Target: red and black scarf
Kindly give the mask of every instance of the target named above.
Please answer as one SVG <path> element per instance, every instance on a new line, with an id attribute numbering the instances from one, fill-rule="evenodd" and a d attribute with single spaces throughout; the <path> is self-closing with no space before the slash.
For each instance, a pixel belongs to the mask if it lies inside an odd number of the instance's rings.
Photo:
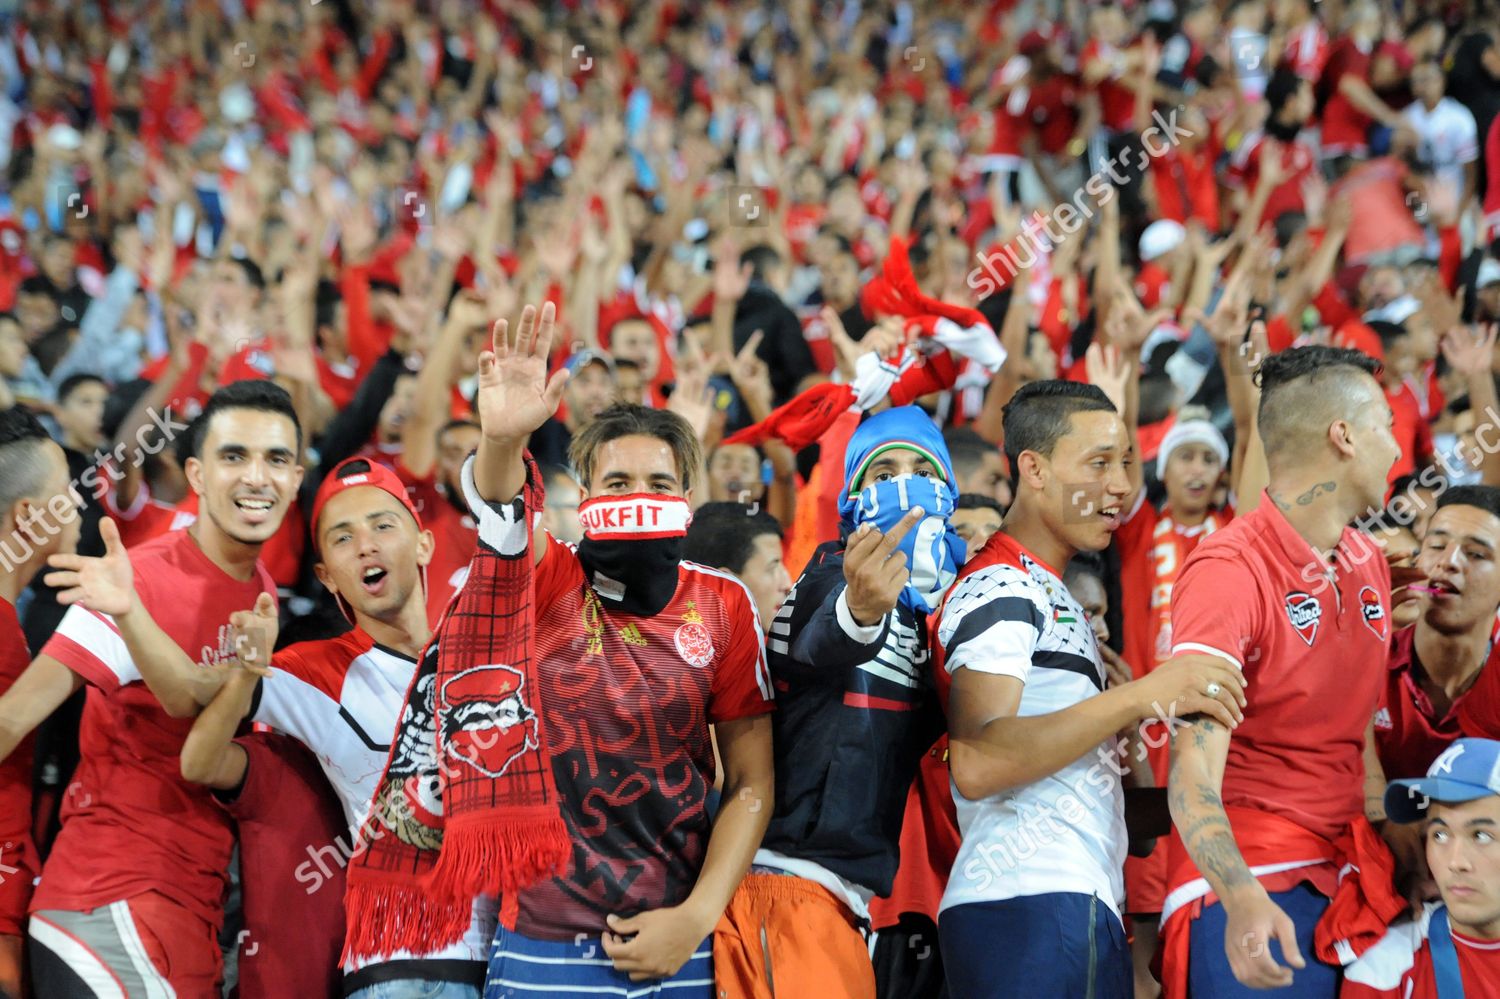
<path id="1" fill-rule="evenodd" d="M 463 473 L 465 495 L 480 521 L 480 541 L 466 582 L 450 604 L 434 638 L 424 650 L 409 690 L 389 757 L 349 867 L 346 898 L 347 937 L 344 961 L 385 957 L 399 950 L 425 955 L 460 941 L 469 926 L 475 896 L 517 891 L 556 871 L 566 862 L 569 845 L 553 779 L 541 716 L 545 708 L 533 658 L 534 600 L 531 514 L 542 509 L 541 475 L 528 456 L 524 496 L 502 506 L 483 502 L 473 487 L 471 458 Z"/>

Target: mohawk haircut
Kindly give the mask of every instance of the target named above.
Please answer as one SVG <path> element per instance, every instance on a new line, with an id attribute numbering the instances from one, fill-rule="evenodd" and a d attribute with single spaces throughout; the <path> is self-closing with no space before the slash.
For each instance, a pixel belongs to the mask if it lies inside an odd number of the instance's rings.
<path id="1" fill-rule="evenodd" d="M 52 440 L 36 416 L 23 407 L 17 406 L 0 412 L 0 517 L 7 516 L 12 506 L 21 499 L 40 496 L 46 487 L 50 469 L 45 448 Z"/>
<path id="2" fill-rule="evenodd" d="M 1258 411 L 1259 429 L 1269 461 L 1297 452 L 1308 453 L 1333 420 L 1352 420 L 1371 403 L 1372 397 L 1383 395 L 1378 384 L 1370 384 L 1381 372 L 1380 362 L 1357 350 L 1324 346 L 1306 346 L 1272 354 L 1263 361 L 1255 377 L 1262 393 Z"/>

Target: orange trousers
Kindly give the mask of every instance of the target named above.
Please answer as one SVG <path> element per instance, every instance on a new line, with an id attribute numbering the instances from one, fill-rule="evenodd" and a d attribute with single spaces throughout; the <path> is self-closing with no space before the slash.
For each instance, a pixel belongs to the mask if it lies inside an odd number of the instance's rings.
<path id="1" fill-rule="evenodd" d="M 827 889 L 809 880 L 781 874 L 750 873 L 745 876 L 716 928 L 713 946 L 716 993 L 719 999 L 784 999 L 814 995 L 821 999 L 874 999 L 875 977 L 866 941 L 848 907 Z"/>

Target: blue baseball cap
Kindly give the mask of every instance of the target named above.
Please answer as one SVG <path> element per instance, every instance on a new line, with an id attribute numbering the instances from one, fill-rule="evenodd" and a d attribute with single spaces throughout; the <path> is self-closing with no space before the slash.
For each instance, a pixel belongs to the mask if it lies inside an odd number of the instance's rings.
<path id="1" fill-rule="evenodd" d="M 564 363 L 570 377 L 576 376 L 579 371 L 587 365 L 596 363 L 602 366 L 612 378 L 615 373 L 615 367 L 612 359 L 606 352 L 585 348 L 571 355 Z"/>
<path id="2" fill-rule="evenodd" d="M 1500 741 L 1476 738 L 1462 738 L 1457 740 L 1434 761 L 1423 778 L 1395 780 L 1390 782 L 1386 791 L 1384 804 L 1389 818 L 1398 823 L 1411 823 L 1425 818 L 1430 802 L 1461 803 L 1491 796 L 1500 796 Z"/>

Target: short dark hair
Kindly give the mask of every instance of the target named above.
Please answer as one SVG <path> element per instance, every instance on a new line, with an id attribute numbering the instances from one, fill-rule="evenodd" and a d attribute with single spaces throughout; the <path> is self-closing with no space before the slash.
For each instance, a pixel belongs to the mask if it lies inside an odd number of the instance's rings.
<path id="1" fill-rule="evenodd" d="M 1378 336 L 1383 349 L 1388 350 L 1410 334 L 1407 328 L 1401 323 L 1384 320 L 1371 320 L 1367 324 L 1372 331 Z"/>
<path id="2" fill-rule="evenodd" d="M 1070 418 L 1074 413 L 1099 411 L 1115 413 L 1116 409 L 1102 390 L 1096 385 L 1054 379 L 1031 382 L 1019 389 L 1005 406 L 1002 413 L 1005 451 L 1013 476 L 1018 475 L 1020 453 L 1030 450 L 1050 458 L 1057 443 L 1070 429 Z"/>
<path id="3" fill-rule="evenodd" d="M 1101 586 L 1105 584 L 1106 571 L 1102 553 L 1096 552 L 1078 552 L 1068 563 L 1063 572 L 1063 584 L 1071 589 L 1073 580 L 1083 576 L 1091 577 L 1097 580 Z"/>
<path id="4" fill-rule="evenodd" d="M 1436 503 L 1436 509 L 1457 505 L 1471 506 L 1482 510 L 1500 519 L 1500 488 L 1478 484 L 1453 487 L 1440 495 Z"/>
<path id="5" fill-rule="evenodd" d="M 1259 429 L 1268 459 L 1291 449 L 1303 450 L 1309 434 L 1321 436 L 1328 426 L 1322 419 L 1348 419 L 1368 400 L 1356 397 L 1355 387 L 1360 375 L 1377 378 L 1382 367 L 1375 359 L 1356 350 L 1326 346 L 1305 346 L 1275 353 L 1264 359 L 1255 376 L 1262 393 L 1258 411 Z"/>
<path id="6" fill-rule="evenodd" d="M 81 372 L 70 376 L 63 380 L 57 391 L 57 399 L 59 403 L 65 402 L 77 388 L 87 384 L 97 384 L 108 389 L 108 383 L 102 378 L 91 373 Z"/>
<path id="7" fill-rule="evenodd" d="M 650 408 L 627 402 L 616 402 L 601 412 L 574 436 L 568 450 L 569 459 L 585 489 L 591 484 L 596 454 L 599 448 L 610 441 L 626 436 L 641 435 L 660 439 L 671 448 L 684 491 L 690 488 L 702 460 L 702 447 L 694 431 L 684 418 L 668 410 Z"/>
<path id="8" fill-rule="evenodd" d="M 1278 248 L 1285 248 L 1296 236 L 1307 228 L 1309 222 L 1304 212 L 1296 210 L 1288 210 L 1277 215 L 1273 223 Z"/>
<path id="9" fill-rule="evenodd" d="M 470 427 L 480 430 L 480 426 L 474 419 L 463 417 L 451 418 L 440 427 L 436 436 L 440 438 L 451 430 L 459 428 Z"/>
<path id="10" fill-rule="evenodd" d="M 752 275 L 755 279 L 764 280 L 768 271 L 781 263 L 783 258 L 779 251 L 768 245 L 762 244 L 750 248 L 744 251 L 741 256 L 742 262 L 751 264 L 752 270 Z"/>
<path id="11" fill-rule="evenodd" d="M 22 406 L 14 406 L 0 412 L 0 515 L 8 512 L 12 505 L 22 498 L 38 496 L 46 486 L 46 480 L 49 470 L 45 455 L 46 445 L 51 442 L 50 436 L 34 414 Z"/>
<path id="12" fill-rule="evenodd" d="M 239 267 L 250 285 L 259 290 L 263 290 L 266 284 L 263 272 L 259 265 L 248 257 L 236 257 L 231 255 L 225 259 Z"/>
<path id="13" fill-rule="evenodd" d="M 980 466 L 987 454 L 999 454 L 999 449 L 982 437 L 970 427 L 953 427 L 944 431 L 942 436 L 947 447 L 955 475 L 961 479 L 965 478 Z"/>
<path id="14" fill-rule="evenodd" d="M 710 567 L 723 568 L 737 574 L 743 571 L 752 554 L 755 540 L 762 535 L 773 535 L 780 540 L 783 535 L 781 526 L 770 514 L 756 506 L 735 502 L 709 502 L 695 510 L 684 541 L 683 558 Z"/>
<path id="15" fill-rule="evenodd" d="M 1289 65 L 1281 65 L 1272 73 L 1267 83 L 1264 93 L 1272 117 L 1276 116 L 1297 93 L 1305 81 Z"/>
<path id="16" fill-rule="evenodd" d="M 203 444 L 213 417 L 223 411 L 241 409 L 272 413 L 286 417 L 294 427 L 299 455 L 302 447 L 302 429 L 290 396 L 282 387 L 268 380 L 253 379 L 234 382 L 215 391 L 189 430 L 188 456 L 201 459 Z"/>
<path id="17" fill-rule="evenodd" d="M 973 493 L 964 493 L 959 496 L 955 503 L 955 510 L 980 509 L 990 509 L 1003 517 L 1004 511 L 998 500 L 988 495 Z"/>

